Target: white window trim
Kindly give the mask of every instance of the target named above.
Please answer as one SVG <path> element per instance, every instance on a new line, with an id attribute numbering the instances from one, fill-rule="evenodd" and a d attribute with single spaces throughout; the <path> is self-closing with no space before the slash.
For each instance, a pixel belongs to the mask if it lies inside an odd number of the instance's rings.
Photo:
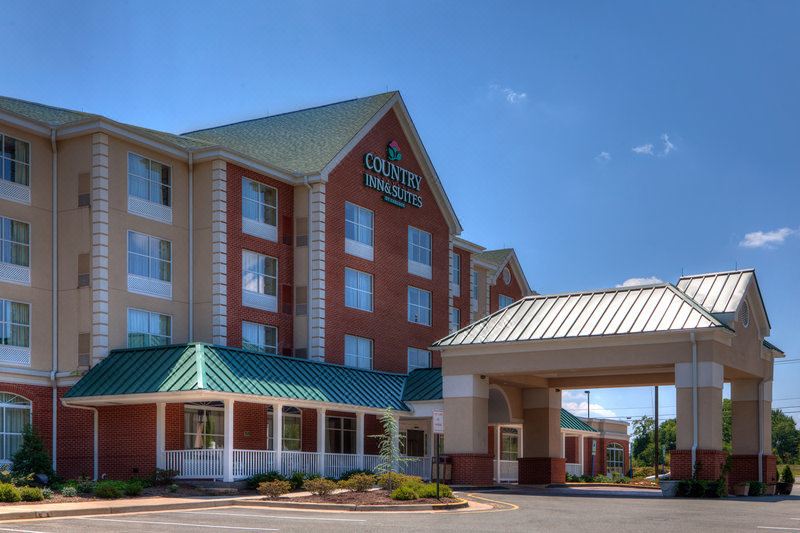
<path id="1" fill-rule="evenodd" d="M 270 352 L 264 349 L 259 345 L 252 343 L 247 343 L 258 347 L 257 351 L 269 354 L 270 353 L 278 354 L 279 340 L 279 334 L 278 327 L 268 324 L 264 324 L 243 320 L 242 323 L 242 340 L 241 342 L 243 346 L 245 342 L 244 335 L 244 328 L 245 324 L 256 326 L 260 328 L 271 328 L 275 330 L 275 342 L 274 351 Z"/>
<path id="2" fill-rule="evenodd" d="M 28 402 L 28 406 L 23 406 L 20 404 L 0 403 L 0 410 L 9 409 L 28 410 L 28 424 L 32 424 L 33 402 L 28 398 L 19 394 L 0 390 L 0 393 L 15 396 Z M 4 439 L 6 435 L 22 435 L 22 432 L 18 433 L 5 431 L 5 420 L 0 418 L 0 439 Z M 10 457 L 0 457 L 0 464 L 11 464 L 13 455 L 12 453 Z M 4 450 L 8 449 L 7 446 L 3 446 Z"/>
<path id="3" fill-rule="evenodd" d="M 502 309 L 511 305 L 516 301 L 513 298 L 508 296 L 504 294 L 498 294 L 498 309 Z M 505 297 L 509 302 L 505 305 L 503 305 L 502 301 Z"/>
<path id="4" fill-rule="evenodd" d="M 431 264 L 427 264 L 416 261 L 411 258 L 410 250 L 407 251 L 408 255 L 408 272 L 411 274 L 428 279 L 432 279 L 433 238 L 432 233 L 410 225 L 409 224 L 407 234 L 407 249 L 411 247 L 410 237 L 411 229 L 428 235 L 430 242 L 430 248 L 423 248 L 429 252 L 431 260 Z M 418 248 L 422 248 L 421 246 L 417 246 Z"/>
<path id="5" fill-rule="evenodd" d="M 325 434 L 326 444 L 327 446 L 329 432 L 338 433 L 339 447 L 344 451 L 345 433 L 352 433 L 355 438 L 353 443 L 354 447 L 352 452 L 345 451 L 337 452 L 331 452 L 329 453 L 356 454 L 357 442 L 358 425 L 355 421 L 356 426 L 354 429 L 345 429 L 343 421 L 340 428 L 334 428 L 330 426 L 329 421 L 332 419 L 347 420 L 356 421 L 355 417 L 350 417 L 335 415 L 326 415 L 325 426 Z"/>
<path id="6" fill-rule="evenodd" d="M 127 288 L 128 292 L 145 295 L 168 300 L 172 300 L 172 281 L 166 282 L 162 280 L 150 277 L 129 273 L 130 238 L 130 234 L 133 233 L 168 242 L 170 245 L 170 280 L 174 279 L 174 266 L 173 262 L 174 250 L 172 241 L 167 239 L 133 230 L 128 230 L 126 234 L 126 256 Z"/>
<path id="7" fill-rule="evenodd" d="M 12 345 L 8 345 L 0 344 L 0 362 L 7 365 L 22 367 L 31 367 L 31 346 L 23 347 Z M 33 333 L 34 329 L 33 322 L 33 304 L 25 301 L 15 300 L 8 298 L 0 298 L 0 304 L 5 301 L 28 305 L 30 321 L 28 325 L 29 331 L 29 344 L 33 345 Z"/>
<path id="8" fill-rule="evenodd" d="M 287 412 L 283 411 L 282 416 L 283 423 L 282 432 L 282 451 L 292 451 L 287 448 L 286 443 L 287 440 L 297 440 L 299 445 L 297 451 L 302 451 L 302 438 L 303 434 L 302 415 L 302 411 L 298 413 Z M 274 406 L 269 406 L 273 408 L 268 413 L 267 418 L 268 422 L 267 433 L 267 448 L 274 452 Z M 289 418 L 293 418 L 299 421 L 298 426 L 300 431 L 298 439 L 288 439 L 286 436 L 286 420 Z M 291 406 L 282 406 L 282 410 L 289 407 Z M 272 441 L 273 445 L 269 445 L 270 441 Z M 270 430 L 272 430 L 272 435 L 270 435 Z"/>
<path id="9" fill-rule="evenodd" d="M 461 255 L 454 251 L 451 251 L 450 287 L 450 292 L 455 297 L 461 297 L 461 274 L 462 268 L 461 259 Z M 458 263 L 458 271 L 456 275 L 456 263 Z"/>
<path id="10" fill-rule="evenodd" d="M 356 209 L 371 212 L 373 222 L 372 227 L 370 230 L 372 234 L 372 245 L 369 245 L 360 241 L 347 238 L 345 233 L 345 253 L 371 261 L 374 260 L 375 226 L 375 212 L 352 202 L 345 202 L 345 229 L 348 223 L 346 218 L 347 204 L 354 206 Z M 356 222 L 355 221 L 356 226 L 365 227 Z"/>
<path id="11" fill-rule="evenodd" d="M 364 367 L 357 365 L 348 365 L 347 362 L 348 355 L 347 348 L 347 338 L 350 337 L 359 341 L 361 340 L 365 340 L 369 342 L 370 349 L 369 358 L 369 365 L 368 370 L 372 370 L 374 366 L 374 340 L 369 338 L 349 334 L 345 334 L 344 345 L 345 346 L 344 353 L 344 365 L 352 368 L 365 369 Z M 357 362 L 361 359 L 365 359 L 365 357 L 355 354 L 351 354 L 351 356 L 356 358 Z"/>
<path id="12" fill-rule="evenodd" d="M 220 407 L 194 404 L 184 404 L 184 413 L 186 410 L 199 411 L 215 411 L 222 412 L 222 433 L 201 433 L 198 435 L 206 435 L 216 437 L 224 437 L 225 421 L 224 407 Z M 185 445 L 185 440 L 187 435 L 195 436 L 199 433 L 191 431 L 186 431 L 185 426 L 183 431 L 184 441 L 181 445 Z M 192 449 L 211 449 L 209 448 L 189 448 Z"/>
<path id="13" fill-rule="evenodd" d="M 0 198 L 26 205 L 31 205 L 31 195 L 33 179 L 33 143 L 28 139 L 10 135 L 0 132 L 0 151 L 2 151 L 2 147 L 4 143 L 4 137 L 8 136 L 20 141 L 27 143 L 29 147 L 30 160 L 28 164 L 29 172 L 29 185 L 24 185 L 6 180 L 0 177 Z M 0 157 L 0 164 L 2 164 L 2 157 Z"/>
<path id="14" fill-rule="evenodd" d="M 126 344 L 128 348 L 130 348 L 129 337 L 131 332 L 130 327 L 129 312 L 134 311 L 143 312 L 148 314 L 148 326 L 149 324 L 149 315 L 153 314 L 163 316 L 169 317 L 170 321 L 169 341 L 164 345 L 153 345 L 149 347 L 164 346 L 172 344 L 173 340 L 173 332 L 174 318 L 172 314 L 158 312 L 140 308 L 132 307 L 128 307 L 126 310 Z M 148 331 L 146 335 L 153 336 L 153 334 Z"/>
<path id="15" fill-rule="evenodd" d="M 32 243 L 33 229 L 33 225 L 29 222 L 5 216 L 0 216 L 0 231 L 2 231 L 2 219 L 6 219 L 22 223 L 27 224 L 29 229 L 28 256 L 30 265 L 26 266 L 18 265 L 10 262 L 0 261 L 0 281 L 20 285 L 27 286 L 31 286 L 31 264 L 33 264 L 33 247 Z"/>
<path id="16" fill-rule="evenodd" d="M 243 176 L 242 181 L 246 181 L 254 183 L 260 186 L 272 189 L 275 193 L 275 205 L 262 204 L 275 209 L 275 225 L 270 224 L 246 217 L 242 207 L 242 229 L 243 233 L 274 242 L 278 241 L 278 227 L 280 214 L 279 209 L 279 192 L 277 188 L 263 182 Z M 244 184 L 242 184 L 241 193 L 241 201 L 244 205 Z"/>
<path id="17" fill-rule="evenodd" d="M 244 306 L 271 312 L 277 312 L 277 304 L 279 293 L 279 263 L 278 258 L 243 248 L 242 253 L 242 266 L 241 270 L 242 274 L 241 282 L 242 286 L 242 305 Z M 266 294 L 247 290 L 244 287 L 244 277 L 245 273 L 244 262 L 244 253 L 251 253 L 271 259 L 275 260 L 275 295 Z M 259 274 L 260 276 L 271 277 L 264 274 Z"/>
<path id="18" fill-rule="evenodd" d="M 127 169 L 126 179 L 127 207 L 129 213 L 149 219 L 168 224 L 172 224 L 173 218 L 173 214 L 172 205 L 174 201 L 174 175 L 172 165 L 129 150 L 126 157 Z M 130 190 L 130 155 L 143 158 L 149 161 L 163 165 L 169 169 L 170 179 L 170 205 L 166 206 L 160 203 L 150 201 L 131 195 Z"/>
<path id="19" fill-rule="evenodd" d="M 433 315 L 432 310 L 433 305 L 432 296 L 432 292 L 430 291 L 413 286 L 408 286 L 407 291 L 407 321 L 412 324 L 424 326 L 431 327 Z M 418 322 L 410 320 L 409 316 L 411 308 L 411 302 L 410 293 L 411 289 L 427 293 L 429 296 L 430 307 L 424 308 L 419 305 L 415 306 L 428 310 L 428 314 L 429 322 L 426 323 L 422 322 Z"/>
<path id="20" fill-rule="evenodd" d="M 344 294 L 345 307 L 347 308 L 371 313 L 374 312 L 374 277 L 372 274 L 348 267 L 345 267 L 344 280 L 345 296 Z M 369 309 L 365 309 L 360 307 L 347 305 L 347 290 L 353 290 L 359 293 L 367 293 L 357 287 L 353 288 L 347 286 L 347 271 L 355 272 L 358 275 L 364 275 L 369 277 L 370 281 L 369 304 Z M 357 302 L 358 298 L 356 298 Z"/>

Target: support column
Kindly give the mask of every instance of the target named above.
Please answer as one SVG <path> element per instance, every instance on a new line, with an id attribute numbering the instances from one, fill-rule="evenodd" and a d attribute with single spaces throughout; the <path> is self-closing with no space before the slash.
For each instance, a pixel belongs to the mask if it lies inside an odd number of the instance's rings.
<path id="1" fill-rule="evenodd" d="M 325 272 L 326 214 L 326 184 L 319 182 L 311 185 L 309 223 L 310 228 L 309 257 L 310 282 L 309 291 L 310 306 L 309 311 L 310 336 L 309 341 L 309 358 L 313 360 L 324 361 L 325 357 L 325 316 L 326 294 Z"/>
<path id="2" fill-rule="evenodd" d="M 579 456 L 580 470 L 581 474 L 585 474 L 585 466 L 584 461 L 585 449 L 584 436 L 580 435 L 578 438 Z"/>
<path id="3" fill-rule="evenodd" d="M 691 363 L 676 363 L 675 370 L 677 416 L 677 435 L 676 450 L 672 452 L 670 460 L 672 479 L 691 479 L 696 467 L 698 479 L 711 480 L 719 478 L 725 463 L 726 455 L 722 450 L 722 391 L 724 370 L 722 365 L 712 362 L 705 361 L 697 363 L 696 374 Z M 693 383 L 696 383 L 696 399 L 693 390 Z"/>
<path id="4" fill-rule="evenodd" d="M 365 435 L 364 418 L 365 416 L 363 412 L 356 412 L 356 453 L 358 456 L 358 468 L 363 470 L 365 466 L 364 455 L 364 439 Z"/>
<path id="5" fill-rule="evenodd" d="M 566 464 L 561 449 L 563 443 L 560 424 L 561 390 L 549 388 L 523 389 L 523 430 L 526 435 L 524 446 L 524 458 L 519 459 L 519 484 L 543 484 L 564 483 L 566 479 Z"/>
<path id="6" fill-rule="evenodd" d="M 234 436 L 234 401 L 230 399 L 223 400 L 224 408 L 224 428 L 223 461 L 223 481 L 228 482 L 233 482 L 233 458 Z"/>
<path id="7" fill-rule="evenodd" d="M 488 452 L 488 406 L 489 388 L 487 379 L 478 375 L 444 375 L 443 380 L 444 426 L 445 432 L 444 436 L 445 454 L 449 456 L 452 464 L 452 483 L 464 485 L 491 485 L 493 478 L 493 458 Z"/>
<path id="8" fill-rule="evenodd" d="M 166 422 L 165 403 L 161 402 L 156 404 L 156 467 L 162 469 L 166 468 L 165 445 L 165 428 Z"/>
<path id="9" fill-rule="evenodd" d="M 772 381 L 750 380 L 736 380 L 731 382 L 732 418 L 732 460 L 729 483 L 733 484 L 743 481 L 760 480 L 769 483 L 777 482 L 776 458 L 772 453 L 771 416 Z M 759 469 L 759 457 L 761 457 L 761 464 Z"/>
<path id="10" fill-rule="evenodd" d="M 501 426 L 496 424 L 495 429 L 495 458 L 494 456 L 495 464 L 495 482 L 500 483 L 500 478 L 501 442 Z"/>
<path id="11" fill-rule="evenodd" d="M 213 344 L 227 345 L 227 285 L 227 163 L 222 160 L 214 160 L 212 164 L 211 181 L 212 191 L 211 214 L 212 226 L 211 230 L 212 252 L 211 256 L 212 336 Z"/>
<path id="12" fill-rule="evenodd" d="M 326 449 L 326 408 L 317 408 L 317 450 L 319 461 L 320 475 L 324 477 L 326 469 L 325 459 Z"/>
<path id="13" fill-rule="evenodd" d="M 283 470 L 282 452 L 283 428 L 283 404 L 273 404 L 273 445 L 275 453 L 275 469 L 285 475 L 290 473 Z"/>

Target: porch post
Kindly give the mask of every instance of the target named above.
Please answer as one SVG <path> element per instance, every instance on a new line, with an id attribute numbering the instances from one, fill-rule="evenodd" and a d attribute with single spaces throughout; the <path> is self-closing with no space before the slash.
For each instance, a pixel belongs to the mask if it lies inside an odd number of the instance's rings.
<path id="1" fill-rule="evenodd" d="M 584 457 L 584 436 L 581 434 L 578 438 L 579 454 L 579 458 L 580 468 L 581 474 L 585 474 Z"/>
<path id="2" fill-rule="evenodd" d="M 223 482 L 233 482 L 233 458 L 234 436 L 234 400 L 230 399 L 223 400 L 224 408 L 224 433 L 223 456 Z"/>
<path id="3" fill-rule="evenodd" d="M 319 461 L 320 475 L 325 477 L 326 472 L 325 458 L 326 450 L 326 408 L 317 408 L 317 452 L 319 456 Z"/>
<path id="4" fill-rule="evenodd" d="M 498 483 L 502 480 L 500 478 L 501 442 L 501 427 L 499 424 L 495 426 L 495 482 Z"/>
<path id="5" fill-rule="evenodd" d="M 279 472 L 283 473 L 282 452 L 283 424 L 283 405 L 279 404 L 273 404 L 273 446 L 275 453 L 275 469 Z"/>
<path id="6" fill-rule="evenodd" d="M 364 421 L 365 416 L 363 412 L 356 412 L 356 452 L 358 456 L 358 467 L 363 470 L 365 466 L 364 449 L 364 430 L 365 432 Z"/>
<path id="7" fill-rule="evenodd" d="M 156 404 L 156 467 L 160 469 L 166 468 L 165 445 L 165 403 L 161 402 Z"/>

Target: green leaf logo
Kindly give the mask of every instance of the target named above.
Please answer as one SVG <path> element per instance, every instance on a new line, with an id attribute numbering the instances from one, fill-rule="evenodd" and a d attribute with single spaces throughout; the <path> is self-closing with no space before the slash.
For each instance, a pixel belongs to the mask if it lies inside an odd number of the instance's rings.
<path id="1" fill-rule="evenodd" d="M 396 140 L 392 140 L 387 147 L 387 157 L 389 161 L 398 161 L 402 160 L 402 155 L 399 149 L 399 145 Z"/>

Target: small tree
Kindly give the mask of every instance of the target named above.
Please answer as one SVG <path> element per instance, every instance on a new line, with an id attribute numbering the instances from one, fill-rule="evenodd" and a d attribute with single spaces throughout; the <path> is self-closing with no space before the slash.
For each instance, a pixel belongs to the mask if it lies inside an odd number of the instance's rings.
<path id="1" fill-rule="evenodd" d="M 391 408 L 387 408 L 380 420 L 383 430 L 382 434 L 370 436 L 379 440 L 379 452 L 380 462 L 375 468 L 376 473 L 383 474 L 398 473 L 399 468 L 401 463 L 405 463 L 409 459 L 402 457 L 400 451 L 404 440 L 404 436 L 400 434 L 399 427 L 397 420 L 394 416 Z"/>
<path id="2" fill-rule="evenodd" d="M 54 474 L 50 456 L 45 450 L 42 440 L 29 423 L 23 430 L 23 438 L 21 446 L 16 453 L 12 456 L 13 466 L 12 473 L 18 477 L 22 477 L 30 475 L 45 474 L 48 478 L 52 478 Z"/>

